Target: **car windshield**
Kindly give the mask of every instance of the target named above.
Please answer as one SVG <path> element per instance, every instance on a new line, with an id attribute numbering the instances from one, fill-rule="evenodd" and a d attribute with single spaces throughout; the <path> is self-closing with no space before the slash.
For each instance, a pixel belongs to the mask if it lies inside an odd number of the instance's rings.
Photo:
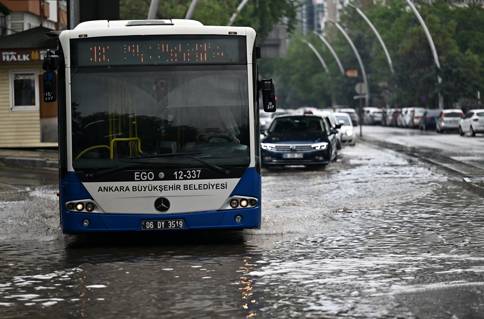
<path id="1" fill-rule="evenodd" d="M 462 117 L 462 113 L 458 112 L 447 112 L 449 113 L 444 113 L 443 116 L 447 118 L 458 118 Z"/>
<path id="2" fill-rule="evenodd" d="M 482 112 L 478 112 L 475 114 L 479 117 L 484 117 L 484 111 Z"/>
<path id="3" fill-rule="evenodd" d="M 247 73 L 246 66 L 238 65 L 224 66 L 119 67 L 110 69 L 88 68 L 73 69 L 72 77 L 72 123 L 73 167 L 79 170 L 114 167 L 120 159 L 125 162 L 131 161 L 143 166 L 140 159 L 149 158 L 146 165 L 157 163 L 168 163 L 173 166 L 189 167 L 201 164 L 185 158 L 176 161 L 164 155 L 170 154 L 195 152 L 206 159 L 219 165 L 231 166 L 235 165 L 244 166 L 249 164 L 249 119 Z"/>
<path id="4" fill-rule="evenodd" d="M 341 122 L 344 125 L 351 125 L 351 121 L 350 120 L 347 116 L 337 115 L 336 114 L 336 119 L 339 125 Z"/>
<path id="5" fill-rule="evenodd" d="M 271 126 L 269 131 L 269 135 L 274 136 L 284 137 L 307 138 L 314 138 L 321 137 L 325 131 L 322 123 L 322 119 L 317 117 L 304 117 L 292 117 L 276 118 Z"/>

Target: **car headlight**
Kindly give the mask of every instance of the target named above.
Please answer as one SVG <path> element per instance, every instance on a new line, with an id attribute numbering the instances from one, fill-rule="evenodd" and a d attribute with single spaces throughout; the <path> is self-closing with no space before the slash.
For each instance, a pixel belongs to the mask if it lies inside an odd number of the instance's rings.
<path id="1" fill-rule="evenodd" d="M 265 150 L 272 151 L 274 151 L 276 147 L 275 146 L 274 144 L 266 143 L 261 143 L 261 148 Z"/>
<path id="2" fill-rule="evenodd" d="M 324 142 L 320 143 L 314 144 L 312 146 L 313 149 L 318 150 L 324 150 L 328 147 L 328 143 Z"/>

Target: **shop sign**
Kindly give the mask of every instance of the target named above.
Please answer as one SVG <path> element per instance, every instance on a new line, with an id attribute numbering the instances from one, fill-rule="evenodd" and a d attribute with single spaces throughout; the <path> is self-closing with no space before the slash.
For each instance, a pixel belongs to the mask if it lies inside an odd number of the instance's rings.
<path id="1" fill-rule="evenodd" d="M 4 50 L 0 51 L 0 64 L 11 64 L 24 63 L 42 61 L 46 55 L 47 50 L 32 49 L 34 50 Z"/>

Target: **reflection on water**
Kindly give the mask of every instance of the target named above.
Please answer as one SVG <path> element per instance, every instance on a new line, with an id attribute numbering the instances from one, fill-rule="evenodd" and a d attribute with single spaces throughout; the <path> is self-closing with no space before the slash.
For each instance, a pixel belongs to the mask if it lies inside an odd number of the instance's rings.
<path id="1" fill-rule="evenodd" d="M 250 295 L 251 281 L 246 276 L 253 269 L 252 258 L 257 259 L 257 250 L 245 243 L 243 232 L 229 232 L 209 233 L 197 232 L 183 237 L 178 235 L 170 236 L 99 236 L 72 242 L 64 250 L 62 242 L 40 243 L 27 242 L 10 246 L 3 244 L 0 256 L 2 272 L 0 276 L 0 313 L 2 318 L 10 318 L 35 313 L 36 317 L 51 318 L 55 316 L 94 317 L 100 314 L 105 318 L 126 317 L 136 317 L 141 313 L 146 317 L 159 317 L 161 313 L 166 316 L 187 317 L 196 313 L 203 317 L 216 317 L 231 314 L 238 317 L 252 316 L 250 305 L 256 302 Z M 26 252 L 31 254 L 31 258 L 25 257 Z"/>

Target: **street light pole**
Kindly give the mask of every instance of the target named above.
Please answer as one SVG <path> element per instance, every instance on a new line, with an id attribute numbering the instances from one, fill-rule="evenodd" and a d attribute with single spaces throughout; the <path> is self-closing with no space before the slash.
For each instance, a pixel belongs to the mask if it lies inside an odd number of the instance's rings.
<path id="1" fill-rule="evenodd" d="M 160 0 L 151 0 L 151 1 L 148 14 L 147 19 L 155 19 L 157 18 L 157 14 L 159 7 Z"/>
<path id="2" fill-rule="evenodd" d="M 311 49 L 318 59 L 326 73 L 330 74 L 329 73 L 329 69 L 326 63 L 321 55 L 317 50 L 312 44 L 305 40 L 302 41 Z"/>
<path id="3" fill-rule="evenodd" d="M 438 55 L 433 39 L 427 26 L 425 22 L 417 9 L 414 4 L 411 0 L 406 0 L 407 3 L 417 18 L 419 22 L 423 29 L 428 41 L 433 57 L 434 62 L 439 71 L 441 67 Z M 440 90 L 440 87 L 442 83 L 442 79 L 439 74 L 437 79 L 439 86 L 438 95 L 438 99 L 439 109 L 443 109 L 443 97 Z"/>
<path id="4" fill-rule="evenodd" d="M 362 75 L 364 88 L 365 102 L 365 106 L 367 107 L 369 106 L 370 94 L 367 77 L 366 70 L 360 55 L 356 47 L 351 39 L 342 26 L 337 22 L 332 20 L 328 20 L 328 21 L 336 26 L 336 27 L 343 35 L 353 51 L 356 58 L 359 64 Z M 360 104 L 360 122 L 362 119 L 362 108 Z M 362 131 L 361 122 L 360 125 L 360 138 L 362 135 Z"/>
<path id="5" fill-rule="evenodd" d="M 344 68 L 339 58 L 334 49 L 329 42 L 325 39 L 323 35 L 319 34 L 318 33 L 314 31 L 314 32 L 328 49 L 334 58 L 342 75 L 344 76 L 345 74 Z"/>
<path id="6" fill-rule="evenodd" d="M 357 12 L 364 20 L 366 22 L 377 38 L 385 54 L 387 61 L 389 67 L 392 74 L 394 74 L 394 72 L 393 63 L 391 57 L 387 48 L 380 34 L 374 25 L 364 13 L 361 9 L 350 4 L 349 6 L 355 9 Z"/>
<path id="7" fill-rule="evenodd" d="M 192 17 L 198 2 L 198 0 L 192 0 L 192 1 L 188 9 L 186 14 L 185 19 L 191 19 Z"/>
<path id="8" fill-rule="evenodd" d="M 329 75 L 330 73 L 329 69 L 326 62 L 325 61 L 322 56 L 312 44 L 305 40 L 302 41 L 312 50 L 312 51 L 315 55 L 319 61 L 321 65 L 327 74 Z M 333 107 L 335 104 L 335 99 L 334 92 L 332 92 L 331 95 L 331 101 Z"/>
<path id="9" fill-rule="evenodd" d="M 250 0 L 242 0 L 239 4 L 236 10 L 232 15 L 227 25 L 230 26 L 234 23 L 238 15 L 245 6 L 249 1 Z"/>

